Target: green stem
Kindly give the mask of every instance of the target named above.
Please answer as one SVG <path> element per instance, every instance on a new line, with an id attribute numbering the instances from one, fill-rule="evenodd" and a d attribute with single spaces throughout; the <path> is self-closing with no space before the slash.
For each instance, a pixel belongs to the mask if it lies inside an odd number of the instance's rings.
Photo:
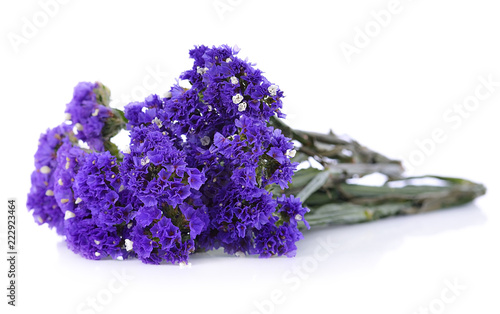
<path id="1" fill-rule="evenodd" d="M 436 185 L 414 185 L 410 184 L 399 187 L 354 185 L 342 183 L 335 187 L 341 196 L 335 199 L 327 197 L 325 192 L 319 191 L 308 198 L 304 204 L 309 207 L 310 211 L 305 218 L 311 226 L 338 224 L 347 224 L 367 222 L 391 216 L 413 214 L 457 206 L 465 204 L 486 193 L 486 189 L 483 185 L 462 179 L 430 176 L 428 177 L 409 177 L 399 182 L 429 178 L 434 179 L 444 184 Z"/>
<path id="2" fill-rule="evenodd" d="M 401 161 L 391 159 L 360 144 L 356 141 L 340 138 L 332 132 L 325 134 L 295 130 L 273 116 L 271 125 L 282 130 L 283 134 L 300 143 L 299 152 L 293 161 L 302 162 L 311 157 L 322 164 L 324 169 L 316 169 L 311 167 L 297 171 L 289 188 L 284 191 L 272 191 L 277 194 L 296 195 L 310 211 L 305 218 L 311 226 L 358 223 L 371 221 L 386 217 L 430 211 L 465 204 L 486 193 L 486 189 L 483 185 L 462 179 L 435 176 L 415 177 L 404 177 Z M 361 177 L 373 173 L 381 173 L 388 177 L 386 184 L 379 186 L 369 186 L 346 183 L 348 179 Z M 423 185 L 413 184 L 412 180 L 432 179 L 436 185 Z M 393 187 L 397 182 L 400 187 Z"/>
<path id="3" fill-rule="evenodd" d="M 126 129 L 127 120 L 124 115 L 124 112 L 118 109 L 113 108 L 111 111 L 111 115 L 106 121 L 104 126 L 102 130 L 102 136 L 104 140 L 104 145 L 105 149 L 111 153 L 112 155 L 116 157 L 118 162 L 120 162 L 123 160 L 123 156 L 116 145 L 110 140 L 121 131 Z"/>

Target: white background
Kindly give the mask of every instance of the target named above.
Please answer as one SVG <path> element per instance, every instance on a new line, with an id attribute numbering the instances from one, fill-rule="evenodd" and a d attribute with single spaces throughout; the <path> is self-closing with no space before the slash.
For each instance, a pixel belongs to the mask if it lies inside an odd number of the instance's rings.
<path id="1" fill-rule="evenodd" d="M 1 227 L 0 303 L 5 314 L 7 275 L 5 236 L 7 197 L 18 198 L 19 257 L 18 308 L 8 307 L 8 313 L 115 313 L 119 312 L 216 313 L 427 313 L 500 313 L 498 300 L 500 276 L 498 183 L 499 165 L 498 147 L 500 87 L 494 87 L 488 96 L 480 78 L 500 81 L 500 4 L 490 0 L 458 1 L 402 0 L 394 8 L 389 0 L 331 1 L 226 0 L 186 1 L 70 1 L 50 7 L 50 18 L 40 4 L 51 1 L 1 1 L 0 10 L 1 147 L 0 218 Z M 120 107 L 131 99 L 140 100 L 141 92 L 164 93 L 181 72 L 191 67 L 188 50 L 196 45 L 239 45 L 241 55 L 256 63 L 286 94 L 284 104 L 290 126 L 303 129 L 348 134 L 364 144 L 394 158 L 405 159 L 413 174 L 434 174 L 464 177 L 488 185 L 488 194 L 470 205 L 416 216 L 400 217 L 361 225 L 336 227 L 306 232 L 296 258 L 240 259 L 217 252 L 192 256 L 192 267 L 143 265 L 138 261 L 88 261 L 72 253 L 52 230 L 37 226 L 24 206 L 39 133 L 62 122 L 65 105 L 71 99 L 73 87 L 80 81 L 100 81 L 112 89 L 113 105 Z M 392 7 L 394 14 L 386 15 L 383 27 L 371 13 Z M 427 141 L 438 128 L 445 136 L 437 143 Z M 351 45 L 356 51 L 347 59 L 340 46 Z M 457 280 L 461 288 L 453 293 L 447 286 Z M 465 100 L 470 102 L 461 117 L 457 111 Z M 128 275 L 123 283 L 116 280 L 116 272 Z M 366 27 L 371 35 L 362 42 L 358 29 L 366 35 Z M 474 107 L 477 88 L 484 94 Z M 89 305 L 97 297 L 97 312 Z M 160 72 L 154 81 L 149 72 Z M 33 19 L 39 25 L 29 29 Z M 426 141 L 425 150 L 418 145 Z"/>

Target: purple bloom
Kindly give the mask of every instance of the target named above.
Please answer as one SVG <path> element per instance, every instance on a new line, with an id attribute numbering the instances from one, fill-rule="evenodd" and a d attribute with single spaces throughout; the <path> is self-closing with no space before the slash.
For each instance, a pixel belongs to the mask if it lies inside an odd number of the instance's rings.
<path id="1" fill-rule="evenodd" d="M 286 161 L 286 157 L 283 153 L 281 149 L 276 147 L 271 147 L 267 153 L 267 155 L 271 157 L 277 161 L 281 164 L 285 163 Z"/>
<path id="2" fill-rule="evenodd" d="M 76 137 L 79 139 L 88 143 L 91 148 L 97 151 L 103 151 L 104 147 L 103 140 L 101 135 L 106 119 L 111 116 L 111 110 L 103 104 L 99 103 L 96 95 L 99 88 L 105 88 L 100 83 L 80 82 L 74 89 L 73 99 L 67 105 L 66 111 L 68 120 L 70 120 L 73 127 L 77 130 Z"/>
<path id="3" fill-rule="evenodd" d="M 194 190 L 199 190 L 202 185 L 206 180 L 204 174 L 197 169 L 192 169 L 188 168 L 187 171 L 189 177 L 188 178 L 188 182 L 191 188 L 196 189 Z"/>
<path id="4" fill-rule="evenodd" d="M 137 257 L 145 263 L 155 264 L 187 262 L 190 253 L 222 247 L 226 253 L 256 254 L 262 257 L 295 255 L 295 242 L 302 238 L 297 221 L 302 221 L 309 227 L 304 218 L 306 211 L 300 201 L 292 196 L 275 197 L 270 191 L 276 187 L 287 188 L 297 164 L 291 162 L 294 144 L 279 131 L 270 126 L 270 117 L 283 118 L 282 107 L 283 92 L 265 78 L 255 65 L 237 57 L 238 51 L 227 46 L 209 48 L 201 45 L 189 51 L 194 66 L 179 77 L 190 82 L 192 87 L 173 86 L 166 98 L 150 95 L 144 101 L 127 104 L 124 113 L 109 107 L 109 90 L 100 83 L 82 82 L 75 87 L 73 98 L 65 110 L 72 125 L 63 125 L 42 135 L 36 155 L 28 206 L 39 223 L 47 223 L 66 236 L 68 247 L 89 259 Z M 130 133 L 130 147 L 121 155 L 109 139 L 126 126 Z M 91 150 L 79 148 L 78 140 L 86 142 Z"/>
<path id="5" fill-rule="evenodd" d="M 152 254 L 153 250 L 158 248 L 159 244 L 151 239 L 147 234 L 147 230 L 137 225 L 132 228 L 132 232 L 130 234 L 130 239 L 125 239 L 128 240 L 132 247 L 129 249 L 133 249 L 139 259 L 146 263 L 153 264 L 159 264 L 161 261 L 161 257 L 157 256 L 159 255 Z"/>
<path id="6" fill-rule="evenodd" d="M 103 153 L 91 153 L 81 157 L 78 172 L 75 177 L 73 186 L 75 203 L 73 211 L 67 210 L 65 218 L 65 230 L 66 240 L 69 248 L 87 258 L 92 259 L 99 259 L 109 256 L 113 258 L 127 258 L 130 253 L 125 249 L 123 240 L 124 226 L 130 222 L 133 206 L 136 201 L 129 191 L 122 189 L 120 176 L 115 158 L 108 152 Z"/>
<path id="7" fill-rule="evenodd" d="M 75 200 L 73 190 L 73 186 L 76 174 L 80 166 L 80 162 L 84 160 L 84 151 L 79 147 L 74 145 L 66 138 L 62 146 L 57 150 L 57 159 L 58 165 L 54 172 L 54 197 L 59 207 L 63 214 L 67 211 L 74 212 Z"/>
<path id="8" fill-rule="evenodd" d="M 109 91 L 103 84 L 99 83 L 81 82 L 74 89 L 73 99 L 67 104 L 66 109 L 67 119 L 71 121 L 71 125 L 76 131 L 76 138 L 87 143 L 92 150 L 99 151 L 104 151 L 106 142 L 123 128 L 123 121 L 118 111 L 109 108 Z"/>
<path id="9" fill-rule="evenodd" d="M 63 220 L 64 214 L 54 196 L 54 190 L 58 180 L 55 179 L 54 174 L 59 166 L 64 167 L 58 164 L 58 151 L 63 144 L 67 141 L 67 137 L 70 132 L 69 127 L 63 125 L 49 130 L 40 136 L 38 149 L 35 155 L 35 169 L 31 176 L 31 181 L 32 185 L 27 198 L 27 208 L 33 211 L 34 220 L 39 224 L 47 223 L 51 229 L 55 227 L 59 234 L 63 234 Z"/>
<path id="10" fill-rule="evenodd" d="M 261 238 L 268 234 L 259 231 L 267 226 L 288 223 L 290 228 L 299 233 L 295 219 L 298 215 L 282 217 L 278 220 L 273 219 L 283 205 L 277 202 L 266 188 L 276 184 L 285 189 L 291 180 L 296 165 L 290 162 L 289 153 L 293 148 L 293 144 L 277 130 L 267 126 L 271 116 L 285 117 L 281 112 L 283 92 L 275 85 L 269 82 L 254 65 L 237 57 L 237 51 L 226 46 L 210 48 L 201 45 L 190 51 L 190 56 L 195 60 L 192 69 L 183 73 L 180 78 L 188 80 L 193 85 L 188 90 L 175 85 L 171 90 L 171 97 L 164 100 L 164 109 L 169 121 L 176 121 L 171 126 L 174 134 L 185 136 L 186 140 L 181 143 L 182 149 L 186 154 L 187 167 L 202 169 L 207 182 L 199 187 L 208 210 L 210 225 L 206 231 L 202 231 L 197 241 L 199 249 L 206 250 L 222 246 L 230 254 L 240 251 L 251 254 L 255 253 L 257 235 Z M 271 255 L 291 254 L 296 249 L 291 245 L 287 245 L 278 250 L 273 250 Z"/>
<path id="11" fill-rule="evenodd" d="M 128 254 L 125 250 L 120 247 L 121 245 L 119 233 L 100 228 L 95 223 L 94 218 L 78 217 L 71 218 L 65 221 L 66 237 L 67 244 L 70 249 L 88 259 L 93 259 L 98 260 L 110 255 L 113 258 L 121 257 L 126 258 Z"/>
<path id="12" fill-rule="evenodd" d="M 151 233 L 153 238 L 158 238 L 158 242 L 161 246 L 162 249 L 166 250 L 171 248 L 181 241 L 181 233 L 178 227 L 172 224 L 171 219 L 163 217 L 151 228 Z"/>
<path id="13" fill-rule="evenodd" d="M 296 225 L 297 221 L 303 221 L 308 230 L 310 228 L 308 222 L 303 218 L 308 211 L 308 209 L 302 206 L 302 203 L 299 198 L 295 198 L 292 194 L 288 197 L 285 195 L 283 195 L 277 199 L 279 206 L 278 212 L 285 215 L 284 220 L 292 225 Z"/>
<path id="14" fill-rule="evenodd" d="M 298 230 L 287 223 L 285 223 L 278 227 L 268 223 L 264 228 L 256 232 L 255 245 L 255 249 L 253 253 L 259 254 L 262 257 L 270 257 L 275 255 L 279 256 L 284 255 L 291 257 L 295 256 L 296 252 L 296 247 L 295 242 L 303 238 L 302 234 Z"/>
<path id="15" fill-rule="evenodd" d="M 162 211 L 156 206 L 157 205 L 153 206 L 143 205 L 145 206 L 141 206 L 137 212 L 134 217 L 136 222 L 137 222 L 138 226 L 145 227 L 146 227 L 151 224 L 155 220 L 159 220 L 162 216 Z"/>
<path id="16" fill-rule="evenodd" d="M 208 215 L 205 207 L 200 199 L 201 195 L 198 191 L 206 180 L 203 171 L 193 167 L 188 167 L 186 160 L 187 155 L 182 149 L 183 139 L 172 131 L 173 126 L 168 118 L 164 105 L 164 101 L 157 96 L 151 96 L 141 103 L 132 103 L 125 108 L 125 115 L 129 122 L 131 144 L 129 153 L 125 154 L 123 161 L 120 166 L 124 187 L 137 197 L 138 203 L 132 214 L 135 225 L 132 230 L 129 241 L 133 244 L 133 250 L 143 262 L 157 264 L 166 261 L 172 263 L 184 262 L 188 260 L 188 255 L 194 251 L 194 243 L 193 239 L 208 227 Z M 189 210 L 185 209 L 186 203 L 190 204 Z"/>

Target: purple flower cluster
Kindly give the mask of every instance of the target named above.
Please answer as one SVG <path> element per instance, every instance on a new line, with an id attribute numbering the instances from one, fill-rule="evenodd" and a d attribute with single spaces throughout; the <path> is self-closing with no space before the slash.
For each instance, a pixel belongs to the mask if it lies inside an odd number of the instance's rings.
<path id="1" fill-rule="evenodd" d="M 208 227 L 208 216 L 206 208 L 200 198 L 201 194 L 198 190 L 206 180 L 204 172 L 187 165 L 185 152 L 181 149 L 182 139 L 171 132 L 171 124 L 166 117 L 163 100 L 156 96 L 150 96 L 144 102 L 131 104 L 126 107 L 125 115 L 129 122 L 130 134 L 130 151 L 126 153 L 120 168 L 124 181 L 124 187 L 134 193 L 138 200 L 130 240 L 137 255 L 143 262 L 157 264 L 164 260 L 172 263 L 187 262 L 189 254 L 193 252 L 195 247 L 194 239 Z"/>
<path id="2" fill-rule="evenodd" d="M 182 148 L 188 156 L 187 161 L 189 166 L 205 169 L 206 183 L 200 189 L 210 217 L 210 227 L 201 234 L 197 244 L 198 250 L 208 250 L 221 247 L 229 254 L 258 254 L 263 257 L 283 254 L 293 256 L 296 248 L 294 243 L 303 236 L 297 228 L 297 220 L 302 220 L 306 210 L 301 206 L 295 209 L 296 213 L 292 216 L 282 209 L 284 203 L 294 202 L 284 197 L 279 203 L 269 190 L 274 184 L 286 189 L 297 166 L 289 161 L 293 153 L 293 144 L 281 132 L 267 125 L 271 116 L 285 117 L 281 112 L 283 92 L 275 85 L 271 83 L 251 64 L 236 57 L 237 51 L 226 46 L 210 48 L 201 45 L 190 51 L 190 55 L 194 60 L 193 68 L 182 74 L 181 79 L 189 80 L 192 85 L 189 90 L 175 85 L 165 101 L 165 109 L 169 121 L 176 121 L 172 125 L 174 134 L 182 134 L 187 138 Z M 276 243 L 269 247 L 271 239 Z"/>
<path id="3" fill-rule="evenodd" d="M 107 107 L 108 90 L 100 83 L 81 82 L 74 89 L 73 99 L 67 105 L 66 110 L 67 120 L 71 121 L 71 125 L 76 131 L 76 138 L 87 143 L 91 149 L 98 151 L 104 151 L 104 141 L 102 133 L 106 120 L 110 118 L 112 114 L 111 108 Z"/>
<path id="4" fill-rule="evenodd" d="M 50 228 L 55 228 L 59 234 L 63 234 L 63 220 L 64 214 L 61 210 L 54 196 L 54 187 L 56 182 L 54 174 L 58 168 L 58 150 L 67 142 L 70 129 L 67 125 L 62 125 L 49 130 L 40 136 L 38 149 L 35 155 L 35 169 L 31 176 L 31 188 L 27 198 L 27 207 L 33 210 L 33 215 L 37 224 L 42 224 L 47 223 Z"/>
<path id="5" fill-rule="evenodd" d="M 191 70 L 184 72 L 180 78 L 191 82 L 191 88 L 174 85 L 164 98 L 152 94 L 142 102 L 129 103 L 123 113 L 108 106 L 110 92 L 101 83 L 79 83 L 66 110 L 72 125 L 64 124 L 42 135 L 36 155 L 28 206 L 39 223 L 47 223 L 66 237 L 69 248 L 89 259 L 138 257 L 144 263 L 158 264 L 164 261 L 171 263 L 187 263 L 190 254 L 196 251 L 206 251 L 222 247 L 229 254 L 255 254 L 262 257 L 295 255 L 297 241 L 303 237 L 298 228 L 298 221 L 302 221 L 309 227 L 304 218 L 307 209 L 293 196 L 276 197 L 271 190 L 288 188 L 296 165 L 290 161 L 295 152 L 291 141 L 268 123 L 271 116 L 284 117 L 281 112 L 283 93 L 277 86 L 268 81 L 254 65 L 237 57 L 237 50 L 224 46 L 210 48 L 200 45 L 189 52 L 195 63 Z M 120 153 L 109 139 L 126 126 L 130 133 L 130 146 Z M 78 139 L 87 144 L 91 150 L 79 147 Z"/>
<path id="6" fill-rule="evenodd" d="M 58 233 L 65 236 L 69 248 L 87 258 L 92 259 L 99 259 L 109 255 L 116 258 L 130 255 L 122 248 L 124 244 L 121 238 L 123 226 L 129 221 L 129 214 L 132 210 L 131 194 L 126 191 L 120 191 L 121 181 L 116 160 L 109 152 L 99 153 L 87 153 L 76 145 L 76 139 L 68 126 L 64 124 L 49 131 L 41 136 L 38 150 L 35 156 L 35 164 L 37 168 L 32 175 L 32 187 L 28 196 L 27 207 L 32 209 L 35 219 L 39 224 L 46 223 L 51 227 L 56 227 Z"/>
<path id="7" fill-rule="evenodd" d="M 133 196 L 127 191 L 122 188 L 122 181 L 115 157 L 108 152 L 102 153 L 87 153 L 78 164 L 78 171 L 74 179 L 73 187 L 75 200 L 73 210 L 67 210 L 65 216 L 65 222 L 66 238 L 69 248 L 89 259 L 100 259 L 107 256 L 114 258 L 126 258 L 129 254 L 125 248 L 125 243 L 122 237 L 127 231 L 126 225 L 130 223 L 133 206 Z"/>

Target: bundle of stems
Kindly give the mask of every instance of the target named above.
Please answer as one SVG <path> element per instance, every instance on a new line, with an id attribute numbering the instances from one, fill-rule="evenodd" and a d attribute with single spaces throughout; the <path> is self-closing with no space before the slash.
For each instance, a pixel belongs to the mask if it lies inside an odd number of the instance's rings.
<path id="1" fill-rule="evenodd" d="M 295 130 L 274 116 L 270 122 L 275 128 L 279 128 L 287 136 L 298 142 L 297 155 L 292 159 L 297 162 L 309 162 L 309 167 L 298 170 L 294 175 L 292 184 L 285 190 L 273 190 L 277 194 L 296 195 L 311 211 L 304 217 L 312 227 L 324 225 L 361 223 L 398 215 L 413 214 L 457 206 L 465 204 L 486 193 L 486 186 L 463 179 L 430 175 L 414 177 L 405 177 L 402 161 L 391 159 L 360 144 L 356 140 L 339 137 L 331 131 L 327 134 Z M 386 182 L 379 186 L 356 184 L 354 179 L 379 172 L 387 177 Z M 311 161 L 317 162 L 320 167 L 312 167 Z"/>

